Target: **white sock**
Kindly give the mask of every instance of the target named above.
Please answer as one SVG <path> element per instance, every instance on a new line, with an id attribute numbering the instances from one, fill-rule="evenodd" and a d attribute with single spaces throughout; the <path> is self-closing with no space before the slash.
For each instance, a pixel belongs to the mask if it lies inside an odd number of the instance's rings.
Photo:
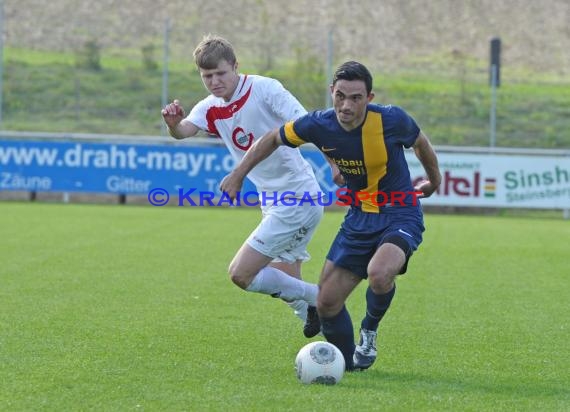
<path id="1" fill-rule="evenodd" d="M 302 300 L 306 301 L 309 305 L 316 306 L 318 290 L 318 286 L 301 280 L 288 275 L 284 272 L 273 267 L 267 266 L 260 270 L 246 290 L 252 292 L 267 294 L 287 301 Z"/>
<path id="2" fill-rule="evenodd" d="M 305 323 L 307 316 L 307 310 L 308 304 L 306 301 L 302 300 L 294 300 L 296 301 L 288 302 L 284 302 L 290 307 L 294 310 L 294 314 Z"/>

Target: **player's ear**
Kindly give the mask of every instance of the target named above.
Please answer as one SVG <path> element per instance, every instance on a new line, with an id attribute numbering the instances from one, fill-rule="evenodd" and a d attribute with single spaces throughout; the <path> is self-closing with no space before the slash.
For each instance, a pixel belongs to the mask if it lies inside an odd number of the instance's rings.
<path id="1" fill-rule="evenodd" d="M 238 68 L 239 64 L 237 60 L 236 61 L 234 64 L 234 68 L 233 68 L 235 73 L 237 74 L 238 72 Z"/>
<path id="2" fill-rule="evenodd" d="M 368 97 L 367 97 L 369 102 L 370 102 L 374 99 L 375 95 L 375 93 L 374 92 L 370 92 L 368 95 Z"/>

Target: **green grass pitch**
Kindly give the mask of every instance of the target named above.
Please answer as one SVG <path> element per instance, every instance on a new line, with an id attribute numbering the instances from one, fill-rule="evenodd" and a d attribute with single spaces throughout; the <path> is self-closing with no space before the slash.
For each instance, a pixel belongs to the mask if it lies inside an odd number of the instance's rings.
<path id="1" fill-rule="evenodd" d="M 295 378 L 293 363 L 297 351 L 309 341 L 302 336 L 301 324 L 283 302 L 257 294 L 246 293 L 231 284 L 225 272 L 230 259 L 260 218 L 258 209 L 239 209 L 85 205 L 5 202 L 0 205 L 0 411 L 324 411 L 335 410 L 436 411 L 570 411 L 570 221 L 548 218 L 427 215 L 424 242 L 410 262 L 408 273 L 399 279 L 395 300 L 380 328 L 379 359 L 367 372 L 347 374 L 337 386 L 302 385 Z M 344 213 L 328 211 L 309 248 L 313 259 L 303 266 L 306 280 L 316 281 L 329 245 Z M 357 331 L 364 310 L 364 282 L 347 301 Z"/>

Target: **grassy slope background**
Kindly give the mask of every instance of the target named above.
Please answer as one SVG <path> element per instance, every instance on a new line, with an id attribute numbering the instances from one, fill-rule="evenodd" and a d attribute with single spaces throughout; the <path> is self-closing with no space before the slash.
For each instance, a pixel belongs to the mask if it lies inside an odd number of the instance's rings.
<path id="1" fill-rule="evenodd" d="M 539 4 L 530 0 L 483 0 L 464 2 L 449 0 L 412 0 L 404 2 L 396 0 L 361 0 L 356 6 L 353 2 L 333 0 L 308 1 L 304 0 L 234 0 L 229 11 L 226 0 L 172 0 L 167 2 L 151 0 L 102 0 L 95 2 L 83 0 L 53 0 L 47 4 L 42 0 L 5 0 L 5 41 L 8 46 L 49 50 L 74 50 L 83 46 L 86 40 L 96 39 L 104 49 L 129 49 L 138 51 L 142 45 L 152 43 L 161 44 L 165 22 L 170 20 L 172 53 L 189 59 L 195 43 L 207 32 L 221 33 L 231 39 L 243 58 L 269 67 L 284 57 L 293 58 L 298 50 L 323 56 L 327 50 L 329 30 L 333 35 L 335 60 L 342 61 L 351 57 L 363 60 L 378 72 L 383 68 L 394 68 L 419 57 L 455 51 L 477 59 L 487 60 L 489 52 L 488 39 L 494 35 L 503 38 L 503 62 L 509 67 L 524 66 L 560 74 L 568 74 L 570 70 L 570 27 L 570 4 L 564 0 L 546 0 Z"/>
<path id="2" fill-rule="evenodd" d="M 187 108 L 206 94 L 191 62 L 191 50 L 204 33 L 215 32 L 229 37 L 238 49 L 242 72 L 256 72 L 277 77 L 294 92 L 308 109 L 321 108 L 325 102 L 327 78 L 326 56 L 330 32 L 334 65 L 348 59 L 357 59 L 366 63 L 375 74 L 377 102 L 398 104 L 409 110 L 437 144 L 487 145 L 489 132 L 488 41 L 491 36 L 501 36 L 503 43 L 502 87 L 498 90 L 498 146 L 570 148 L 570 58 L 569 3 L 563 0 L 547 0 L 539 5 L 529 0 L 483 1 L 464 3 L 449 0 L 401 2 L 394 0 L 380 2 L 362 1 L 357 8 L 352 3 L 323 0 L 317 2 L 291 1 L 238 0 L 231 5 L 237 13 L 224 13 L 228 5 L 220 0 L 206 2 L 174 0 L 164 4 L 148 0 L 104 0 L 97 2 L 57 0 L 46 5 L 39 0 L 5 1 L 5 63 L 3 128 L 7 130 L 160 135 L 162 41 L 166 22 L 170 24 L 170 65 L 169 98 L 179 97 Z M 97 45 L 101 68 L 96 70 L 78 66 L 88 43 Z"/>

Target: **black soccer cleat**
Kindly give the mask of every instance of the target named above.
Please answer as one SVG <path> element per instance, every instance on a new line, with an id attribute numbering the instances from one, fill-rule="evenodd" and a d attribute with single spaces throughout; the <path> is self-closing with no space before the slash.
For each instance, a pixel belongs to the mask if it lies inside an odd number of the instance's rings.
<path id="1" fill-rule="evenodd" d="M 317 312 L 316 307 L 309 305 L 307 308 L 307 317 L 305 323 L 303 327 L 303 333 L 305 337 L 310 338 L 314 337 L 321 332 L 321 326 L 319 318 Z"/>

